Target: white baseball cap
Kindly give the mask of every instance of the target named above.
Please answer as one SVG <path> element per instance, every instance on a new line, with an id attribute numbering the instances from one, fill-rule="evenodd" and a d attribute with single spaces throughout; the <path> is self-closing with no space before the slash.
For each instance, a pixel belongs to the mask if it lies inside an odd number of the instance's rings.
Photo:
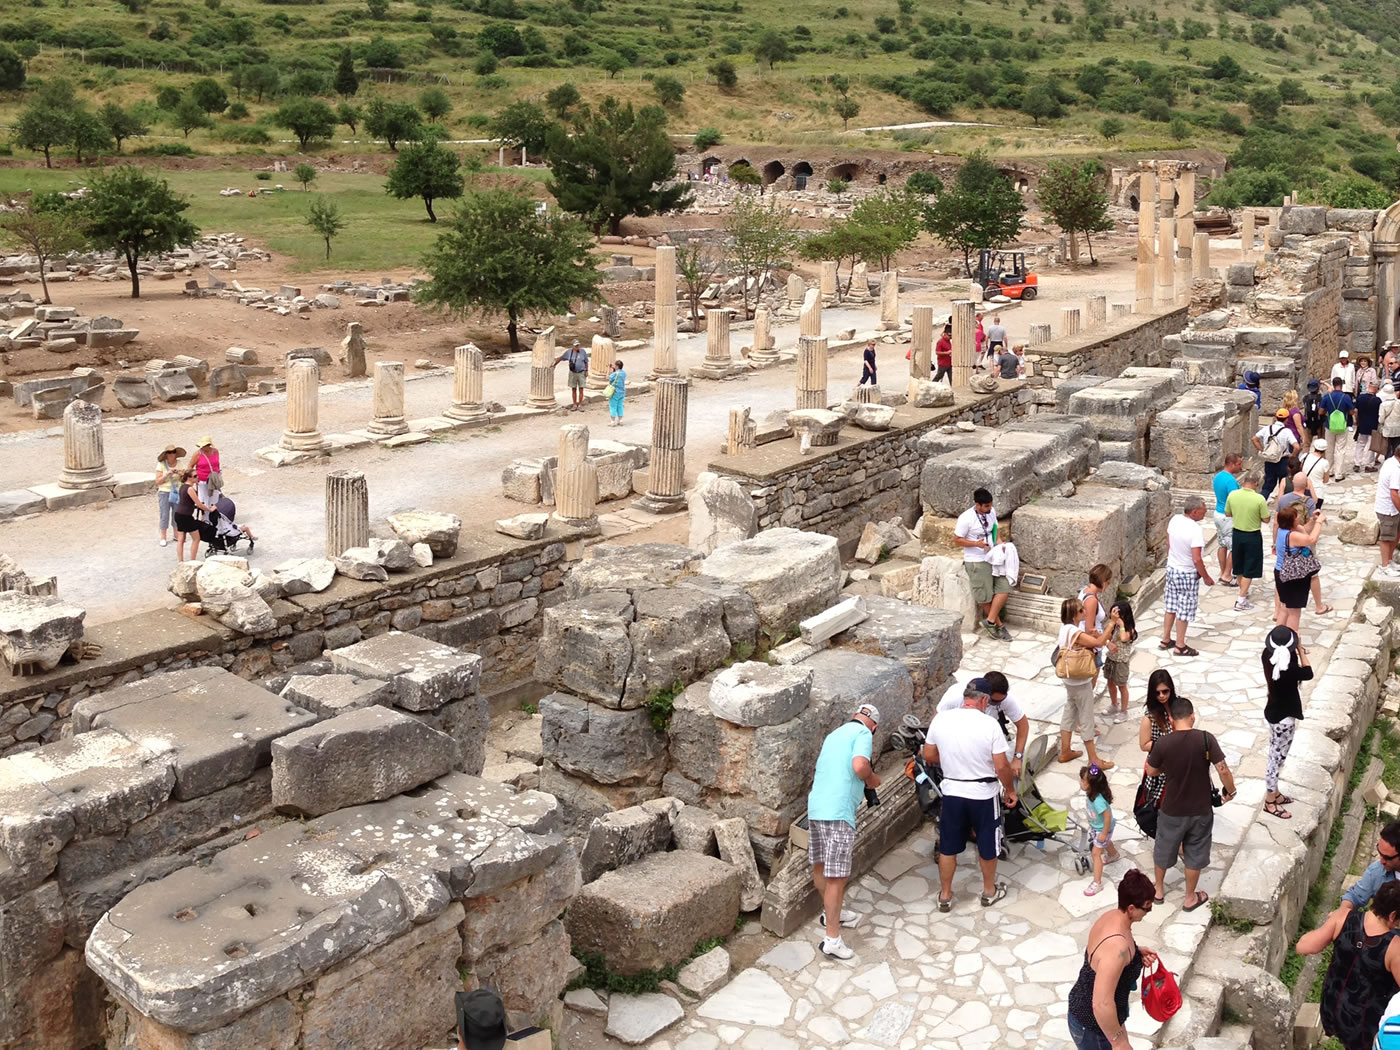
<path id="1" fill-rule="evenodd" d="M 880 714 L 878 709 L 873 703 L 862 703 L 856 710 L 855 715 L 865 717 L 877 724 L 880 722 Z"/>

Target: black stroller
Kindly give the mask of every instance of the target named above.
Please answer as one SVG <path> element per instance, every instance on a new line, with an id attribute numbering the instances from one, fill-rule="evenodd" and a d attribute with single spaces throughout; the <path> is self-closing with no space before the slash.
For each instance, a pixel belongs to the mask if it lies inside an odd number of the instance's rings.
<path id="1" fill-rule="evenodd" d="M 201 540 L 206 544 L 206 554 L 237 554 L 241 544 L 247 542 L 247 555 L 253 552 L 255 541 L 248 530 L 236 523 L 236 504 L 225 495 L 220 494 L 214 504 L 215 509 L 208 514 L 208 520 L 200 525 Z"/>

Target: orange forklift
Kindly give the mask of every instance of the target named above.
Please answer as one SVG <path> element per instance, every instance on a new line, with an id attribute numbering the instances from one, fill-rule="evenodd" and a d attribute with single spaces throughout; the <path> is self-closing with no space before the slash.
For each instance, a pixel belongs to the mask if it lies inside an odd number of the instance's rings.
<path id="1" fill-rule="evenodd" d="M 1026 268 L 1025 252 L 1007 252 L 982 249 L 979 256 L 979 265 L 975 274 L 976 281 L 983 286 L 985 297 L 1001 295 L 1009 298 L 1029 301 L 1035 299 L 1038 293 L 1038 276 Z"/>

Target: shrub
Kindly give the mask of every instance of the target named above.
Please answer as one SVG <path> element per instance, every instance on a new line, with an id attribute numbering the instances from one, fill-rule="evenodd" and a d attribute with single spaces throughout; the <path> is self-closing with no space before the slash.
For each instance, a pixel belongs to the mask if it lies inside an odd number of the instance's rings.
<path id="1" fill-rule="evenodd" d="M 196 151 L 186 143 L 165 143 L 140 147 L 132 151 L 133 155 L 140 156 L 167 157 L 192 157 L 197 155 Z"/>
<path id="2" fill-rule="evenodd" d="M 698 130 L 694 137 L 694 145 L 697 150 L 704 150 L 722 142 L 722 133 L 716 128 L 712 126 L 707 126 Z"/>
<path id="3" fill-rule="evenodd" d="M 237 120 L 246 119 L 249 115 L 249 111 L 245 103 L 239 101 L 235 101 L 228 106 L 225 112 L 226 117 L 233 120 Z"/>
<path id="4" fill-rule="evenodd" d="M 260 171 L 255 174 L 255 179 L 259 181 L 270 181 L 272 177 L 270 172 Z"/>
<path id="5" fill-rule="evenodd" d="M 839 178 L 834 178 L 827 181 L 825 188 L 827 192 L 835 195 L 839 195 L 845 192 L 849 186 L 849 181 Z"/>
<path id="6" fill-rule="evenodd" d="M 266 129 L 256 124 L 250 125 L 231 123 L 226 123 L 219 126 L 215 132 L 215 137 L 221 141 L 243 145 L 268 145 L 272 144 L 272 138 Z"/>
<path id="7" fill-rule="evenodd" d="M 679 79 L 672 76 L 663 74 L 654 78 L 653 87 L 658 98 L 664 106 L 670 107 L 679 105 L 684 102 L 685 88 Z"/>
<path id="8" fill-rule="evenodd" d="M 942 191 L 943 187 L 942 181 L 935 173 L 927 171 L 917 171 L 910 175 L 906 183 L 907 188 L 913 192 L 926 195 L 931 194 L 936 194 Z"/>

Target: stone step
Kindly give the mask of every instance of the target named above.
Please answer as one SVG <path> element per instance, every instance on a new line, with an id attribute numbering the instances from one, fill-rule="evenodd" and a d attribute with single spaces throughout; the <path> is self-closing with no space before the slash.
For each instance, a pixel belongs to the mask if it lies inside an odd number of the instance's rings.
<path id="1" fill-rule="evenodd" d="M 1031 629 L 1044 633 L 1057 634 L 1061 625 L 1060 608 L 1063 601 L 1063 596 L 1032 594 L 1014 590 L 1008 597 L 1002 615 L 1005 622 L 1012 625 Z"/>

